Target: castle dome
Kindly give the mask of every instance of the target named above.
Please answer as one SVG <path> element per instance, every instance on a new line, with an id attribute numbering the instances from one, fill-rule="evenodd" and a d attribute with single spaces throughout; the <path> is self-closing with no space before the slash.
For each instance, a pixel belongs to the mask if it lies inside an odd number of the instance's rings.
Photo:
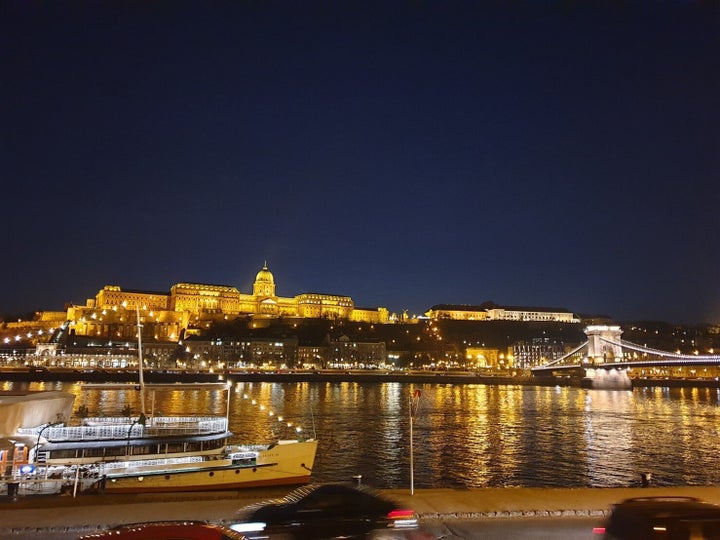
<path id="1" fill-rule="evenodd" d="M 273 284 L 274 282 L 273 274 L 269 271 L 267 267 L 266 261 L 263 267 L 257 274 L 255 282 L 261 282 Z"/>

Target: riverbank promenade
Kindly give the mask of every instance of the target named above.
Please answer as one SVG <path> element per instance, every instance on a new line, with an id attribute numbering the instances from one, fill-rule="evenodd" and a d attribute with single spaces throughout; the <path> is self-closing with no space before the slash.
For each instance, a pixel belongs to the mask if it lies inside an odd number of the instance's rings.
<path id="1" fill-rule="evenodd" d="M 20 497 L 15 503 L 4 497 L 0 502 L 0 539 L 12 538 L 28 534 L 63 532 L 87 533 L 119 524 L 158 520 L 204 520 L 216 522 L 230 522 L 237 509 L 249 504 L 284 495 L 289 489 L 272 489 L 193 494 L 113 495 L 98 495 L 39 497 Z M 421 520 L 442 519 L 471 519 L 569 516 L 603 517 L 614 503 L 632 497 L 659 496 L 689 496 L 720 504 L 720 487 L 708 486 L 689 486 L 685 487 L 611 488 L 488 488 L 467 490 L 457 489 L 418 489 L 411 495 L 409 489 L 379 490 L 381 494 L 395 501 L 403 507 L 415 509 L 420 515 Z"/>

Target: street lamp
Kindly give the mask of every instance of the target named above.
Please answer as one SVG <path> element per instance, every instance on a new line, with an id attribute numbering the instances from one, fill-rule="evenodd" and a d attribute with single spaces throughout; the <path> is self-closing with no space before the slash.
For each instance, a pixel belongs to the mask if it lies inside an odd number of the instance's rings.
<path id="1" fill-rule="evenodd" d="M 413 434 L 413 419 L 417 413 L 421 391 L 419 390 L 415 390 L 409 402 L 409 427 L 410 449 L 410 491 L 411 495 L 414 495 L 414 457 Z"/>

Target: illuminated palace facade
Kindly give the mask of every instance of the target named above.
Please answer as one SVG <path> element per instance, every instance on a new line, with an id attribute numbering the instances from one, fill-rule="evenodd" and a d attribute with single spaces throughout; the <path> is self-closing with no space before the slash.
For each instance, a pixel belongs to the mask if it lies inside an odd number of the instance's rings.
<path id="1" fill-rule="evenodd" d="M 373 309 L 356 308 L 351 297 L 316 293 L 305 293 L 292 297 L 277 296 L 274 277 L 265 264 L 257 274 L 251 294 L 243 294 L 236 287 L 190 283 L 180 283 L 173 285 L 168 293 L 122 289 L 118 286 L 108 285 L 99 291 L 94 299 L 88 299 L 85 306 L 73 306 L 68 309 L 67 318 L 70 322 L 70 327 L 76 335 L 95 336 L 113 339 L 130 339 L 136 334 L 137 310 L 141 310 L 141 319 L 145 329 L 143 333 L 162 341 L 177 341 L 187 334 L 208 326 L 214 320 L 230 319 L 246 316 L 254 319 L 293 318 L 330 318 L 372 323 L 387 323 L 389 319 L 388 309 L 382 307 Z"/>
<path id="2" fill-rule="evenodd" d="M 487 302 L 480 305 L 466 305 L 442 304 L 433 306 L 425 315 L 432 319 L 442 319 L 476 321 L 496 321 L 500 320 L 511 321 L 529 321 L 575 323 L 580 323 L 580 319 L 571 312 L 563 308 L 500 306 L 491 302 Z"/>

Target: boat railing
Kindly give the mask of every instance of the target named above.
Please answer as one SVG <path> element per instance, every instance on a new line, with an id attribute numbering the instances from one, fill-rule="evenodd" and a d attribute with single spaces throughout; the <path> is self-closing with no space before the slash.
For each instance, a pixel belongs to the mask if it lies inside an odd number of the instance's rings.
<path id="1" fill-rule="evenodd" d="M 44 430 L 42 434 L 45 439 L 55 442 L 66 441 L 76 441 L 106 439 L 125 439 L 142 436 L 143 432 L 143 426 L 139 424 L 119 424 L 115 425 L 91 426 L 75 426 L 53 427 Z M 38 435 L 37 430 L 30 430 L 22 429 L 18 432 L 29 435 Z"/>
<path id="2" fill-rule="evenodd" d="M 189 457 L 173 458 L 161 458 L 149 460 L 141 460 L 110 462 L 103 462 L 98 465 L 103 469 L 110 471 L 117 469 L 152 467 L 204 462 L 204 458 L 201 456 L 187 456 Z"/>
<path id="3" fill-rule="evenodd" d="M 136 422 L 128 423 L 126 418 L 106 418 L 101 417 L 85 419 L 83 426 L 63 426 L 59 427 L 22 429 L 18 430 L 22 434 L 34 436 L 38 436 L 42 429 L 42 434 L 47 440 L 55 442 L 112 439 L 126 439 L 147 436 L 164 436 L 221 433 L 227 431 L 227 420 L 223 417 L 166 417 L 152 418 L 145 426 Z"/>
<path id="4" fill-rule="evenodd" d="M 234 460 L 246 460 L 257 459 L 259 451 L 243 451 L 241 452 L 233 452 L 228 454 L 228 458 Z"/>
<path id="5" fill-rule="evenodd" d="M 145 421 L 146 425 L 151 426 L 173 425 L 186 424 L 195 424 L 200 422 L 215 421 L 220 420 L 224 422 L 226 421 L 225 417 L 211 416 L 176 416 L 170 417 L 162 416 L 154 417 L 150 416 Z M 138 423 L 139 420 L 128 417 L 90 417 L 83 420 L 83 425 L 129 425 L 133 423 Z"/>
<path id="6" fill-rule="evenodd" d="M 236 446 L 231 448 L 236 452 L 248 452 L 257 453 L 268 449 L 268 445 L 252 444 L 245 444 L 247 445 Z"/>

